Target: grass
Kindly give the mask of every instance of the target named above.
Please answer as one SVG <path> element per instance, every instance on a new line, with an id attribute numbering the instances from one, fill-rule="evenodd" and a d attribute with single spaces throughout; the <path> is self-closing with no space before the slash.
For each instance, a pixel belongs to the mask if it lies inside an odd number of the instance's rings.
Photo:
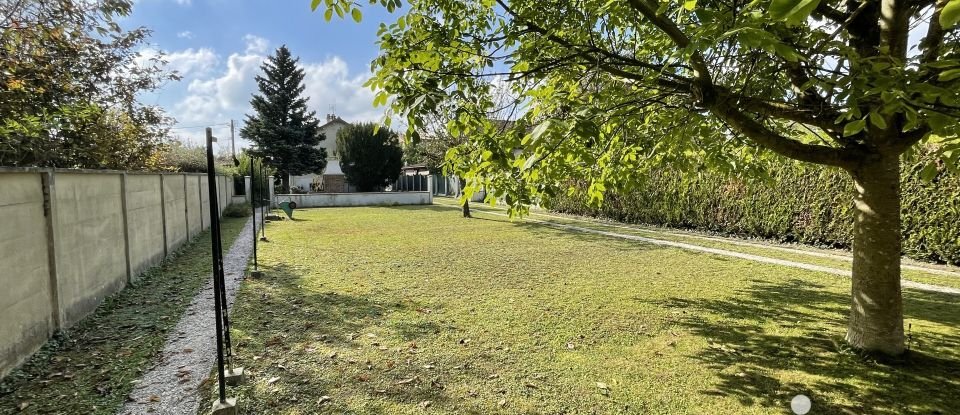
<path id="1" fill-rule="evenodd" d="M 358 208 L 298 210 L 297 220 L 270 223 L 270 242 L 259 246 L 266 278 L 246 281 L 239 292 L 234 317 L 236 357 L 252 377 L 232 391 L 244 412 L 279 414 L 336 413 L 367 414 L 564 414 L 789 413 L 789 401 L 799 393 L 813 398 L 813 413 L 959 413 L 960 403 L 952 396 L 960 387 L 960 308 L 954 296 L 906 290 L 905 315 L 911 330 L 911 352 L 901 360 L 883 363 L 860 356 L 844 347 L 843 338 L 849 303 L 849 280 L 835 276 L 575 232 L 478 215 L 478 219 L 461 219 L 457 210 L 441 207 Z"/>
<path id="2" fill-rule="evenodd" d="M 48 343 L 23 366 L 6 377 L 0 385 L 0 414 L 115 414 L 127 397 L 144 370 L 150 367 L 162 349 L 165 339 L 200 288 L 210 275 L 210 234 L 205 232 L 159 265 L 149 270 L 134 283 L 104 301 L 93 314 Z M 245 219 L 225 219 L 222 223 L 222 238 L 226 247 L 230 247 L 245 223 Z"/>
<path id="3" fill-rule="evenodd" d="M 772 249 L 734 244 L 718 239 L 705 239 L 700 235 L 677 231 L 662 230 L 647 228 L 635 225 L 628 225 L 555 214 L 544 214 L 534 213 L 531 218 L 540 221 L 557 224 L 578 226 L 584 228 L 670 241 L 687 243 L 700 246 L 785 260 L 849 271 L 852 265 L 850 261 L 819 257 L 796 252 L 788 252 Z M 960 276 L 952 276 L 905 268 L 902 272 L 902 278 L 912 281 L 960 289 Z M 844 255 L 836 250 L 819 250 L 801 245 L 789 246 L 796 251 L 826 252 L 835 255 Z M 488 204 L 472 208 L 480 212 L 504 213 L 503 209 L 491 208 Z M 770 244 L 758 241 L 754 244 Z M 913 264 L 917 262 L 910 260 L 904 260 Z"/>

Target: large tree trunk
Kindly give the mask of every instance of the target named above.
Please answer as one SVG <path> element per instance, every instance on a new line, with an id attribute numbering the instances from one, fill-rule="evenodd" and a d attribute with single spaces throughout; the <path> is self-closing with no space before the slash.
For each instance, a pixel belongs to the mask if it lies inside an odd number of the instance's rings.
<path id="1" fill-rule="evenodd" d="M 852 304 L 846 339 L 852 346 L 865 352 L 899 355 L 904 351 L 903 315 L 900 276 L 901 236 L 900 221 L 900 192 L 899 155 L 892 155 L 865 162 L 852 172 L 856 189 L 855 202 L 856 214 L 854 226 L 852 287 Z"/>
<path id="2" fill-rule="evenodd" d="M 462 216 L 465 218 L 472 218 L 469 205 L 469 199 L 465 198 L 462 207 Z M 458 178 L 459 184 L 459 197 L 463 197 L 464 195 L 465 182 L 461 179 Z"/>

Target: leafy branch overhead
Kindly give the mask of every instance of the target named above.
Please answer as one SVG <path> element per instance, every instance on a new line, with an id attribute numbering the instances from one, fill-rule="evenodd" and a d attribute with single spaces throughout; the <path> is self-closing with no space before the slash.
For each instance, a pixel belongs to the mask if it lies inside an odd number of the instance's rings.
<path id="1" fill-rule="evenodd" d="M 468 141 L 447 155 L 468 167 L 463 175 L 473 187 L 486 189 L 491 200 L 502 199 L 517 211 L 564 190 L 576 192 L 571 179 L 585 181 L 591 204 L 601 204 L 609 190 L 629 189 L 654 167 L 667 165 L 691 175 L 707 168 L 730 174 L 765 175 L 766 165 L 779 161 L 770 154 L 845 170 L 854 184 L 850 198 L 857 210 L 853 223 L 854 244 L 853 301 L 847 339 L 856 348 L 896 355 L 905 350 L 898 264 L 901 251 L 899 173 L 900 159 L 924 142 L 946 168 L 956 170 L 960 159 L 960 35 L 957 28 L 959 0 L 759 0 L 755 1 L 549 0 L 407 0 L 396 22 L 379 26 L 380 55 L 371 63 L 375 74 L 367 84 L 394 116 L 406 117 L 411 132 L 423 127 L 423 119 L 446 105 L 453 108 L 447 131 Z M 506 87 L 512 92 L 512 128 L 496 128 L 489 114 L 505 109 L 494 101 L 495 90 Z M 359 6 L 349 0 L 314 1 L 329 16 L 351 14 Z M 391 12 L 399 8 L 395 0 L 378 2 Z"/>

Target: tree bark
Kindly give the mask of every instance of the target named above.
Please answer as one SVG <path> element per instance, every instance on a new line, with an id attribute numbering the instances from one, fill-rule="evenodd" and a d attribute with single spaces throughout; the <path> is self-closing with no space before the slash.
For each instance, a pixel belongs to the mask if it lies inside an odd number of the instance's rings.
<path id="1" fill-rule="evenodd" d="M 472 218 L 469 205 L 469 200 L 465 198 L 462 207 L 462 216 L 465 218 Z M 459 197 L 463 197 L 464 195 L 465 182 L 461 179 L 458 179 L 459 183 Z"/>
<path id="2" fill-rule="evenodd" d="M 853 347 L 866 352 L 898 355 L 904 352 L 903 314 L 900 275 L 901 244 L 899 155 L 884 155 L 864 162 L 851 171 L 855 186 L 855 204 L 856 214 L 854 226 L 852 287 L 852 304 L 846 340 Z"/>

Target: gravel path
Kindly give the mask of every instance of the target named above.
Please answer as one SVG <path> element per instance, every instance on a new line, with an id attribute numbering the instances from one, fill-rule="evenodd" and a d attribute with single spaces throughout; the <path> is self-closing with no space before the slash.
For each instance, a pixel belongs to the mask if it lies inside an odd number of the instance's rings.
<path id="1" fill-rule="evenodd" d="M 119 414 L 196 414 L 199 407 L 197 387 L 207 378 L 211 368 L 216 364 L 216 349 L 213 289 L 212 277 L 194 299 L 167 340 L 159 361 L 141 378 Z M 223 259 L 228 304 L 232 305 L 253 247 L 251 224 L 249 220 Z"/>

